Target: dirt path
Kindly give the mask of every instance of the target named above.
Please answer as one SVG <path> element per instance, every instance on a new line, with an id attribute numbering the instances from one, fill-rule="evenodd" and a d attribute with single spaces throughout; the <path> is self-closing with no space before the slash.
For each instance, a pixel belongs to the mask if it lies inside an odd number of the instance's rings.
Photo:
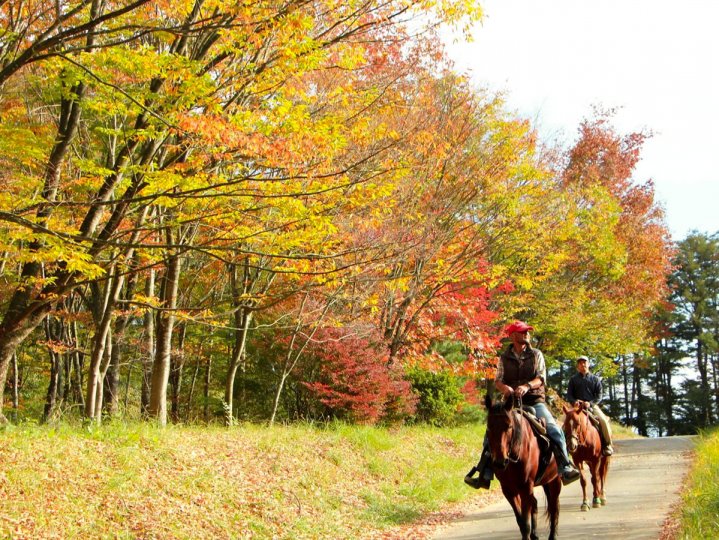
<path id="1" fill-rule="evenodd" d="M 657 540 L 661 533 L 662 525 L 673 504 L 677 502 L 682 481 L 689 468 L 694 440 L 690 437 L 669 437 L 648 439 L 632 439 L 615 441 L 616 452 L 608 476 L 606 493 L 608 502 L 605 507 L 584 512 L 580 512 L 581 496 L 581 487 L 578 481 L 562 489 L 560 501 L 561 506 L 559 535 L 563 540 L 590 538 L 631 540 Z M 515 540 L 519 537 L 519 531 L 508 502 L 502 500 L 464 516 L 453 523 L 443 527 L 433 536 L 433 540 L 468 540 L 472 539 Z M 544 492 L 538 487 L 535 493 L 540 504 L 539 538 L 547 538 L 548 526 L 543 517 L 545 502 Z"/>

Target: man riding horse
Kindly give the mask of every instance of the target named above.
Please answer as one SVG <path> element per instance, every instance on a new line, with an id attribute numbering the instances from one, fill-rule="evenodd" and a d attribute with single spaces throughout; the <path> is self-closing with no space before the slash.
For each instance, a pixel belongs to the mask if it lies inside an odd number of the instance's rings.
<path id="1" fill-rule="evenodd" d="M 547 432 L 563 484 L 566 485 L 580 478 L 580 473 L 572 464 L 569 459 L 564 435 L 545 403 L 546 368 L 543 353 L 530 345 L 530 332 L 534 328 L 521 321 L 516 321 L 506 327 L 505 331 L 511 341 L 509 347 L 504 351 L 499 360 L 495 377 L 495 387 L 504 395 L 505 399 L 515 397 L 522 400 L 523 404 L 533 406 L 537 417 L 545 419 Z M 465 482 L 472 487 L 488 489 L 493 476 L 490 453 L 488 447 L 488 440 L 485 434 L 482 456 L 476 468 L 479 472 L 479 478 L 474 478 L 471 473 L 465 477 Z"/>
<path id="2" fill-rule="evenodd" d="M 602 455 L 609 456 L 613 454 L 612 437 L 611 427 L 607 418 L 599 406 L 602 399 L 602 386 L 601 379 L 595 375 L 591 373 L 588 366 L 589 360 L 586 356 L 580 356 L 576 362 L 577 372 L 569 380 L 566 396 L 567 401 L 573 404 L 578 402 L 593 415 L 598 420 L 602 442 Z"/>

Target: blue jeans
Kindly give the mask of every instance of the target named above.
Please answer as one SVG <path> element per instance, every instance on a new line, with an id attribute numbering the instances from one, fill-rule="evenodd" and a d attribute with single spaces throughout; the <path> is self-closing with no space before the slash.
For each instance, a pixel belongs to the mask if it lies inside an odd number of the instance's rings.
<path id="1" fill-rule="evenodd" d="M 557 424 L 550 412 L 545 403 L 539 402 L 532 405 L 538 418 L 543 418 L 546 422 L 547 434 L 553 444 L 554 452 L 558 467 L 560 471 L 570 464 L 567 449 L 565 437 L 562 429 Z M 485 432 L 483 444 L 483 451 L 489 452 L 488 434 Z"/>
<path id="2" fill-rule="evenodd" d="M 533 405 L 536 412 L 537 417 L 545 419 L 548 436 L 553 443 L 556 449 L 555 456 L 557 460 L 557 464 L 560 470 L 570 464 L 567 449 L 565 437 L 563 431 L 556 422 L 545 403 L 540 402 Z"/>

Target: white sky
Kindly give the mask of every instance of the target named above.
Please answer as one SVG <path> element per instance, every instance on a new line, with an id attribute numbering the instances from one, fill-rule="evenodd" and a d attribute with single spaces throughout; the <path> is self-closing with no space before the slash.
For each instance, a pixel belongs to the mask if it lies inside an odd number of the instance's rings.
<path id="1" fill-rule="evenodd" d="M 509 108 L 533 120 L 547 139 L 558 137 L 568 143 L 575 141 L 580 120 L 592 116 L 592 105 L 620 108 L 613 123 L 619 133 L 650 129 L 655 135 L 646 142 L 634 178 L 639 181 L 654 180 L 658 199 L 666 209 L 667 223 L 675 240 L 681 240 L 691 230 L 713 233 L 719 230 L 719 0 L 602 0 L 480 0 L 486 15 L 483 23 L 474 28 L 474 43 L 448 43 L 448 53 L 458 71 L 470 73 L 477 85 L 505 92 Z"/>

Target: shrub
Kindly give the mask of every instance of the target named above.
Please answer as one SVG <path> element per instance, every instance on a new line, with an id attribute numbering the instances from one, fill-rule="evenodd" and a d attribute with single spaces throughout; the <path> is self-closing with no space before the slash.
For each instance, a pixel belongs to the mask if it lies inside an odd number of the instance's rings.
<path id="1" fill-rule="evenodd" d="M 434 372 L 418 368 L 411 368 L 406 375 L 411 384 L 413 391 L 418 398 L 416 419 L 437 426 L 443 426 L 455 424 L 459 407 L 465 401 L 464 396 L 460 389 L 460 380 L 449 372 L 438 371 Z"/>
<path id="2" fill-rule="evenodd" d="M 348 333 L 341 329 L 324 329 L 317 337 L 318 345 L 313 352 L 319 363 L 319 375 L 316 381 L 310 381 L 303 383 L 319 400 L 326 407 L 328 415 L 340 419 L 371 424 L 381 420 L 395 421 L 404 419 L 413 414 L 416 399 L 412 393 L 410 384 L 399 369 L 388 367 L 381 342 L 373 337 L 362 337 Z"/>

